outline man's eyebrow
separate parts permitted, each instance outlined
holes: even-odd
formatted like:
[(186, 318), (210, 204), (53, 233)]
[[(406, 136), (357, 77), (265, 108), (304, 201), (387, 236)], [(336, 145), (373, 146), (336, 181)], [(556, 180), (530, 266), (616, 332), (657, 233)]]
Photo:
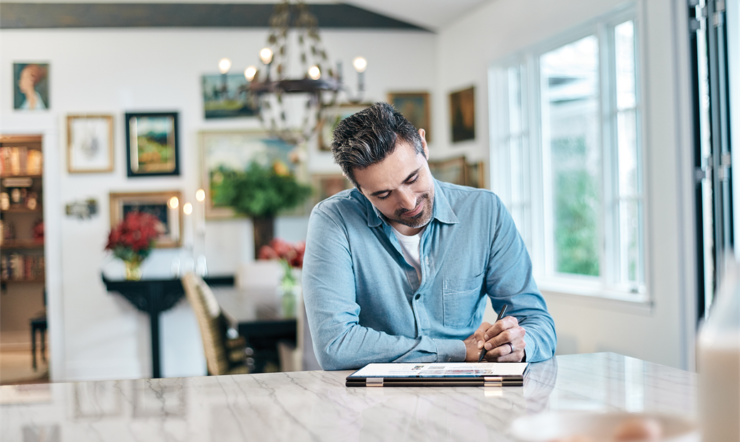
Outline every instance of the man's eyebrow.
[[(419, 167), (408, 175), (406, 179), (404, 179), (403, 183), (407, 182), (410, 179), (416, 174), (420, 171), (421, 167)], [(389, 190), (380, 190), (369, 194), (372, 196), (377, 196), (384, 193), (389, 192), (391, 191)]]

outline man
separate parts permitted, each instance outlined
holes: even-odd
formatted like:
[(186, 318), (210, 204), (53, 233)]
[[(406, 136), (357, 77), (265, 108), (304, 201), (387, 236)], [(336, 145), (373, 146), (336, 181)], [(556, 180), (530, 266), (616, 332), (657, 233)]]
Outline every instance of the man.
[[(554, 323), (532, 277), (530, 259), (511, 217), (493, 192), (438, 182), (432, 177), (427, 163), (428, 153), (424, 129), (417, 130), (389, 104), (379, 103), (340, 122), (334, 133), (332, 155), (356, 189), (344, 191), (319, 203), (311, 213), (303, 271), (303, 289), (308, 321), (318, 362), (325, 370), (354, 369), (373, 362), (477, 362), (482, 348), (486, 348), (488, 361), (541, 361), (553, 356), (556, 344)], [(488, 295), (496, 312), (507, 304), (507, 316), (493, 325), (481, 323)]]

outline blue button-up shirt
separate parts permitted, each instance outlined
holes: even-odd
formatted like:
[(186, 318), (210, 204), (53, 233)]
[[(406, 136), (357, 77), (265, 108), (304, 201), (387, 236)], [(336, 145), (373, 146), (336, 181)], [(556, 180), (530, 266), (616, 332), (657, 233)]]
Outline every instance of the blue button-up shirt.
[(420, 247), (421, 281), (413, 267), (406, 262), (399, 243), (385, 217), (356, 189), (341, 192), (321, 202), (314, 208), (310, 217), (303, 271), (303, 294), (315, 352), (320, 365), (327, 370), (354, 369), (375, 362), (434, 362), (465, 361), (466, 351), (463, 340), (472, 335), (481, 324), (488, 294), (496, 311), (508, 304), (506, 316), (515, 316), (526, 331), (526, 359), (532, 363), (553, 357), (556, 345), (554, 323), (533, 278), (529, 255), (511, 217), (497, 196), (493, 192), (435, 181), (433, 217), (421, 235)]

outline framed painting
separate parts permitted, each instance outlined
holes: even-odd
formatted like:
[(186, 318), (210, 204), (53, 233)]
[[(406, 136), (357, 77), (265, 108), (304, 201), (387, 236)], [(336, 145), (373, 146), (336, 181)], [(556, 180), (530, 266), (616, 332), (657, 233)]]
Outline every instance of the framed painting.
[(33, 111), (46, 110), (50, 108), (49, 93), (49, 63), (13, 63), (13, 97), (14, 101), (13, 105), (15, 110), (28, 111)]
[(250, 83), (243, 74), (206, 74), (201, 77), (204, 111), (204, 115), (205, 119), (214, 119), (244, 117), (254, 117), (258, 115), (258, 106), (253, 97), (249, 92), (249, 87)]
[(335, 174), (312, 174), (312, 186), (314, 190), (315, 204), (344, 190), (353, 188), (354, 187), (350, 181), (341, 173)]
[(464, 155), (459, 157), (437, 161), (430, 160), (428, 163), (432, 174), (434, 178), (440, 181), (461, 185), (466, 185), (466, 163)]
[(162, 223), (163, 231), (155, 242), (155, 248), (176, 248), (182, 246), (182, 237), (183, 221), (180, 209), (182, 199), (180, 191), (161, 191), (157, 192), (109, 193), (110, 213), (110, 223), (112, 228), (122, 221), (128, 213), (135, 212), (149, 213), (157, 218)]
[(215, 184), (223, 178), (222, 172), (226, 170), (245, 170), (250, 162), (272, 163), (277, 160), (286, 165), (292, 173), (299, 177), (303, 174), (294, 158), (296, 147), (279, 139), (270, 137), (268, 132), (260, 130), (235, 130), (233, 131), (204, 131), (199, 134), (201, 173), (202, 188), (206, 191), (206, 217), (210, 219), (235, 217), (236, 213), (228, 206), (215, 205), (213, 200)]
[(480, 161), (472, 163), (466, 163), (466, 185), (471, 187), (478, 188), (485, 188), (485, 169), (483, 161)]
[(67, 115), (67, 167), (69, 173), (84, 173), (107, 172), (113, 171), (114, 152), (113, 143), (113, 115)]
[(475, 88), (471, 87), (466, 89), (451, 93), (449, 97), (450, 116), (452, 139), (453, 142), (458, 142), (475, 139)]
[(427, 142), (431, 142), (430, 117), (430, 102), (429, 93), (423, 92), (392, 92), (388, 94), (388, 103), (392, 104), (402, 115), (418, 129), (425, 129), (425, 137)]
[(366, 103), (364, 104), (344, 104), (328, 108), (323, 110), (321, 120), (318, 126), (318, 142), (319, 150), (324, 151), (331, 151), (331, 146), (333, 139), (333, 132), (340, 121), (350, 116), (371, 106), (372, 104)]
[(178, 127), (178, 112), (165, 112), (163, 113), (125, 113), (125, 120), (127, 151), (127, 176), (132, 177), (157, 176), (174, 176), (179, 175), (179, 150)]

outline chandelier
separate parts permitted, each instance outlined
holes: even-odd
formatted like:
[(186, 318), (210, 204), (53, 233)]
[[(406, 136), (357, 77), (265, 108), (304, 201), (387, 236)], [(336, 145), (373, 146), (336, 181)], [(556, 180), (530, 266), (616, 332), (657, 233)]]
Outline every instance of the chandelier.
[[(357, 95), (353, 97), (351, 92), (343, 83), (341, 61), (333, 69), (321, 40), (317, 20), (302, 0), (298, 0), (296, 4), (291, 4), (290, 0), (285, 0), (277, 4), (269, 22), (270, 28), (266, 46), (258, 52), (263, 67), (248, 66), (243, 73), (249, 82), (248, 92), (250, 101), (259, 109), (258, 116), (261, 123), (272, 135), (294, 145), (304, 144), (314, 133), (322, 120), (323, 110), (339, 105), (341, 92), (348, 103), (360, 103), (364, 90), (364, 72), (367, 66), (366, 60), (361, 57), (354, 58), (353, 65), (358, 73)], [(231, 67), (231, 61), (225, 57), (218, 62), (220, 71), (224, 76)], [(290, 77), (289, 63), (297, 60), (299, 64), (298, 76)], [(289, 48), (291, 40), (297, 42), (298, 56), (290, 59), (291, 53)]]

